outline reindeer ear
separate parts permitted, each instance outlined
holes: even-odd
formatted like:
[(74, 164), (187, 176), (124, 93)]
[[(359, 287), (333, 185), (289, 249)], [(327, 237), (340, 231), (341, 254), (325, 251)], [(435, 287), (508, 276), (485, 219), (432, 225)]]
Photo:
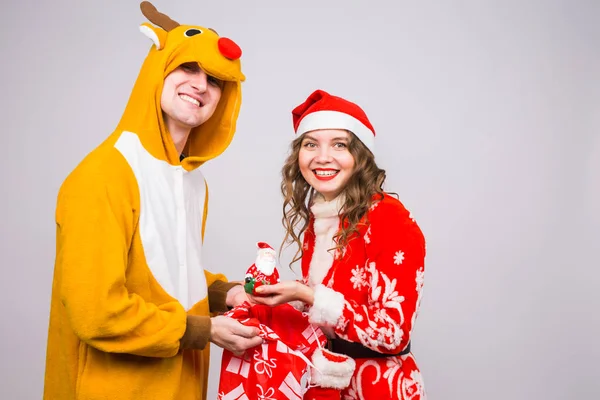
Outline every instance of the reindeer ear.
[(161, 28), (155, 27), (148, 23), (144, 23), (140, 25), (140, 31), (146, 36), (152, 40), (158, 50), (160, 50), (164, 47), (166, 40), (167, 32)]

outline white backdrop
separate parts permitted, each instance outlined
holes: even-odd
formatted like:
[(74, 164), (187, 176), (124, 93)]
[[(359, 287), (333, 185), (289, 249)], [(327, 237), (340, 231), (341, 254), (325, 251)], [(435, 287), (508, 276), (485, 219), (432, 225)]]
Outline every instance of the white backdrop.
[[(600, 87), (600, 3), (594, 0), (348, 1), (153, 1), (157, 8), (180, 22), (210, 26), (241, 45), (247, 79), (237, 134), (227, 153), (204, 167), (212, 196), (205, 243), (207, 264), (238, 280), (255, 256), (254, 242), (261, 240), (277, 245), (282, 238), (279, 174), (292, 134), (290, 110), (317, 87), (354, 100), (365, 108), (377, 131), (377, 161), (389, 174), (387, 189), (396, 192), (416, 216), (429, 242), (424, 297), (412, 346), (423, 373), (430, 399), (533, 399), (556, 400), (600, 397), (598, 291), (600, 276), (597, 252), (600, 235)], [(0, 286), (2, 324), (0, 394), (3, 399), (41, 398), (54, 249), (54, 208), (58, 187), (72, 168), (116, 127), (150, 42), (137, 29), (143, 18), (137, 1), (2, 0), (0, 100), (5, 154), (2, 158), (2, 276)], [(221, 351), (214, 347), (209, 398), (216, 398)], [(281, 268), (288, 278), (288, 253)]]

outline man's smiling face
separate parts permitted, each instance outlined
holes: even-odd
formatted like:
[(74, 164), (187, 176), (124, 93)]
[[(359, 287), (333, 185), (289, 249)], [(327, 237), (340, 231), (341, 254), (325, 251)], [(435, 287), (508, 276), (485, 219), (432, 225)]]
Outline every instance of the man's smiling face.
[(206, 74), (197, 63), (185, 63), (176, 68), (165, 78), (161, 98), (161, 106), (167, 126), (172, 124), (189, 129), (199, 126), (208, 120), (213, 114), (221, 97), (223, 83), (218, 79)]

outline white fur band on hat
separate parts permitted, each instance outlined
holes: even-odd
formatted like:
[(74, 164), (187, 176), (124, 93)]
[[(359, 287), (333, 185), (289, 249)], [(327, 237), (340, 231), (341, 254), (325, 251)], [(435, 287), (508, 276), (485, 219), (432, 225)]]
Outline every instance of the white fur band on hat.
[(374, 154), (375, 139), (373, 132), (365, 125), (361, 121), (350, 115), (342, 112), (336, 111), (322, 110), (324, 111), (316, 111), (305, 116), (300, 122), (296, 133), (299, 135), (312, 131), (322, 129), (344, 129), (350, 131), (357, 136), (360, 141)]

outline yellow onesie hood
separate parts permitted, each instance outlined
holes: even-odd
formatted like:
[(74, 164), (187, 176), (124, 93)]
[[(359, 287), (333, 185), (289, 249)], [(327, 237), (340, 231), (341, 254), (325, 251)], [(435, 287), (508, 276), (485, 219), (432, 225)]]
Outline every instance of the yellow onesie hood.
[(241, 70), (241, 49), (230, 39), (221, 37), (212, 29), (199, 26), (181, 25), (158, 11), (152, 4), (144, 0), (141, 4), (142, 13), (157, 27), (144, 22), (139, 29), (154, 42), (143, 64), (118, 127), (117, 132), (129, 131), (137, 134), (146, 150), (156, 158), (164, 160), (173, 165), (180, 164), (179, 157), (164, 121), (161, 108), (161, 98), (163, 83), (167, 75), (183, 63), (197, 62), (206, 73), (222, 80), (224, 84), (220, 101), (212, 117), (200, 126), (192, 129), (184, 152), (187, 156), (182, 163), (185, 169), (191, 170), (220, 155), (229, 145), (234, 135), (241, 102), (241, 82), (246, 79)]

